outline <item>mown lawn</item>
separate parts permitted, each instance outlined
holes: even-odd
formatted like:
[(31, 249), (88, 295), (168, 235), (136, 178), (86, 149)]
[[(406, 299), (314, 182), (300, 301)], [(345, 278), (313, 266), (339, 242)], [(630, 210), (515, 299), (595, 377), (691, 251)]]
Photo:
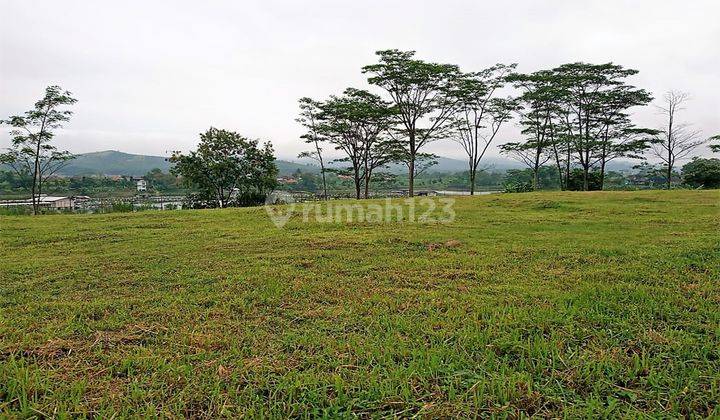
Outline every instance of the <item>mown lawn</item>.
[(212, 417), (237, 415), (282, 417), (481, 416), (720, 416), (720, 191), (654, 192), (540, 193), (457, 198), (455, 222), (448, 224), (303, 223), (297, 215), (282, 229), (274, 228), (263, 209), (238, 209), (0, 218), (0, 412), (20, 417), (142, 415)]

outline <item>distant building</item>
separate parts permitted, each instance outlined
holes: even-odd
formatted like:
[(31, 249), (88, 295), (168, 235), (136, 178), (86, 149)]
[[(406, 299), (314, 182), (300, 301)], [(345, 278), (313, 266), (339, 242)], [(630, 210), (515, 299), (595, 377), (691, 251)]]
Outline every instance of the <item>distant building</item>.
[[(39, 197), (39, 206), (43, 208), (48, 208), (58, 210), (74, 210), (78, 201), (89, 200), (90, 198), (86, 196), (46, 196), (44, 195)], [(32, 206), (32, 200), (9, 200), (7, 201), (0, 202), (0, 207)]]
[(275, 180), (280, 184), (297, 184), (299, 180), (292, 177), (286, 176), (283, 176), (279, 177)]
[(137, 191), (140, 192), (146, 192), (147, 190), (147, 181), (144, 179), (137, 179), (136, 182)]

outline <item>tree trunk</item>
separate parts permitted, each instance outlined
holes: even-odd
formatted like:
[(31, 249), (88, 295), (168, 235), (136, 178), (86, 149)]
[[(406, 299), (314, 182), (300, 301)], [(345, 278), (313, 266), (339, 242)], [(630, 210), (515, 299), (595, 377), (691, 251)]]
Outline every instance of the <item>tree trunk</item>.
[(600, 175), (600, 189), (601, 191), (604, 190), (604, 184), (605, 170), (606, 162), (604, 159), (601, 162)]
[(409, 197), (413, 197), (414, 195), (414, 187), (413, 189), (414, 183), (415, 159), (414, 155), (411, 155), (409, 165), (408, 164), (409, 170)]
[(470, 173), (470, 193), (471, 197), (473, 194), (474, 196), (475, 190), (476, 168), (471, 168)]
[(322, 176), (324, 200), (328, 200), (327, 187), (326, 183), (326, 179), (325, 170), (323, 165), (321, 165)]
[(31, 189), (32, 198), (31, 196), (32, 206), (32, 213), (33, 215), (37, 215), (37, 203), (36, 186), (36, 182), (34, 177)]
[(409, 197), (414, 197), (414, 186), (415, 164), (415, 159), (417, 150), (415, 148), (415, 132), (410, 130), (409, 137), (410, 142), (409, 147), (410, 154), (409, 171)]
[(589, 191), (589, 167), (585, 166), (583, 166), (583, 191)]
[(38, 215), (40, 196), (39, 198), (40, 190), (40, 168), (39, 157), (41, 144), (42, 132), (38, 135), (39, 139), (37, 140), (34, 167), (33, 181), (32, 194), (32, 199), (33, 215)]
[(566, 189), (569, 189), (570, 167), (572, 165), (570, 164), (571, 160), (571, 151), (570, 144), (567, 145), (568, 150), (567, 150), (565, 178), (565, 181)]
[(369, 198), (369, 187), (371, 175), (371, 171), (367, 168), (365, 173), (364, 192), (364, 198), (367, 199)]
[(358, 170), (357, 165), (354, 171), (354, 179), (356, 194), (356, 199), (361, 199), (361, 181), (359, 173), (359, 168)]

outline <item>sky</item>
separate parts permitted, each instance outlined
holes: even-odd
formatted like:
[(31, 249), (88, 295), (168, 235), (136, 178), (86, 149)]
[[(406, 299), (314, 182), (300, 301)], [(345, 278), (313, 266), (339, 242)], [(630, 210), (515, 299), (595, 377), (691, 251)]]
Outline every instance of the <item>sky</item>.
[[(323, 1), (212, 1), (0, 0), (0, 118), (29, 110), (48, 85), (58, 84), (77, 97), (73, 119), (56, 135), (57, 146), (75, 153), (109, 150), (166, 156), (174, 150), (193, 150), (201, 133), (211, 126), (236, 131), (248, 137), (272, 141), (279, 158), (290, 159), (306, 148), (299, 138), (303, 129), (296, 123), (298, 98), (308, 96), (321, 100), (350, 86), (382, 92), (368, 85), (360, 68), (376, 61), (374, 51), (384, 49), (415, 50), (422, 60), (457, 64), (465, 71), (476, 71), (498, 63), (518, 63), (518, 71), (531, 72), (569, 62), (615, 63), (641, 72), (629, 81), (661, 98), (667, 90), (687, 91), (692, 97), (680, 117), (708, 137), (720, 133), (720, 2), (715, 0), (555, 1), (530, 0), (498, 1), (445, 0)], [(642, 126), (657, 127), (663, 120), (653, 106), (635, 111), (634, 118)], [(462, 157), (461, 147), (449, 140), (429, 145), (427, 151), (450, 157)], [(518, 139), (519, 130), (513, 122), (500, 131), (497, 144)], [(10, 138), (5, 127), (0, 130), (0, 148), (8, 147)]]

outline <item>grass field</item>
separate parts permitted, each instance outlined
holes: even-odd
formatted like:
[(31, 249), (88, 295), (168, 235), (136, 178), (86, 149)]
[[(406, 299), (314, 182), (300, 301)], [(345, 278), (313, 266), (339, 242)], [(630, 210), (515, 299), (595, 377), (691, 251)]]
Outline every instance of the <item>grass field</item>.
[(0, 216), (0, 411), (13, 416), (143, 415), (207, 417), (226, 416), (495, 416), (720, 416), (720, 191), (656, 191), (648, 192), (542, 193), (457, 198), (457, 218), (450, 224), (304, 223), (296, 216), (282, 229), (274, 228), (263, 208), (28, 217)]

